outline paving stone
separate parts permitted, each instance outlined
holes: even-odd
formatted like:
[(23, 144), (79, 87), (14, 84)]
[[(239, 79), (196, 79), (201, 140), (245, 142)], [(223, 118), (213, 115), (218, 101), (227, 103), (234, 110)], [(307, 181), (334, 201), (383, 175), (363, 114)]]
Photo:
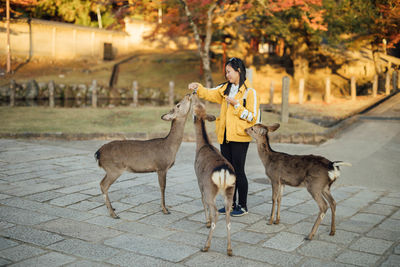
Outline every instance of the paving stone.
[(18, 245), (18, 243), (10, 240), (8, 239), (6, 239), (0, 236), (0, 250), (6, 249), (12, 247), (14, 247)]
[(307, 242), (300, 248), (298, 250), (299, 253), (306, 256), (313, 257), (321, 259), (333, 259), (336, 255), (341, 249), (340, 247), (334, 244), (316, 240), (312, 240), (311, 242)]
[(317, 205), (314, 201), (312, 202), (307, 201), (307, 202), (304, 203), (293, 207), (293, 206), (289, 208), (289, 211), (294, 212), (301, 213), (309, 215), (317, 215), (319, 211), (319, 209)]
[(345, 264), (341, 264), (336, 262), (324, 261), (323, 260), (310, 258), (300, 266), (305, 267), (318, 267), (322, 266), (327, 267), (346, 267), (355, 266), (353, 265)]
[[(128, 210), (132, 208), (132, 205), (129, 205), (115, 201), (111, 203), (114, 209), (115, 207), (115, 211), (118, 215), (121, 212)], [(89, 211), (89, 213), (95, 214), (98, 215), (109, 215), (109, 212), (105, 204), (102, 205)]]
[(234, 240), (251, 244), (256, 244), (270, 237), (265, 234), (258, 233), (247, 231), (240, 230), (242, 231), (235, 233), (232, 236), (231, 234), (231, 239)]
[(388, 219), (387, 219), (382, 222), (382, 223), (378, 225), (379, 228), (389, 230), (396, 230), (400, 229), (400, 220)]
[(184, 266), (178, 264), (155, 258), (138, 254), (130, 252), (126, 253), (121, 254), (123, 255), (118, 255), (106, 261), (109, 263), (115, 265), (122, 266), (131, 267), (134, 262), (136, 266), (150, 267), (157, 266), (169, 267), (178, 266)]
[(106, 227), (110, 227), (123, 223), (127, 223), (123, 220), (117, 219), (115, 219), (109, 216), (98, 216), (84, 221), (88, 223)]
[(10, 199), (0, 200), (0, 203), (4, 205), (35, 211), (46, 214), (60, 217), (65, 218), (70, 218), (76, 220), (85, 220), (89, 218), (94, 217), (94, 215), (87, 213), (82, 212), (75, 210), (58, 207), (44, 203), (39, 203), (35, 201), (32, 201), (20, 198), (12, 198)]
[(90, 189), (97, 189), (97, 194), (100, 194), (101, 192), (99, 187), (99, 183), (97, 180), (96, 182), (92, 182), (88, 183), (65, 187), (57, 190), (56, 191), (63, 194), (70, 194), (80, 192), (84, 194), (82, 191)]
[[(263, 266), (265, 267), (272, 266), (265, 263), (258, 262), (253, 260), (246, 259), (237, 257), (229, 257), (220, 253), (210, 251), (206, 253), (200, 253), (191, 258), (185, 262), (185, 266), (241, 266)], [(235, 252), (234, 255), (235, 256)]]
[(373, 228), (375, 224), (366, 222), (350, 220), (346, 220), (348, 221), (344, 221), (338, 224), (336, 228), (339, 229), (351, 232), (361, 233), (365, 233), (372, 229)]
[(280, 218), (280, 222), (286, 224), (295, 224), (309, 217), (310, 216), (305, 214), (294, 212), (292, 212), (284, 210), (285, 211), (281, 211)]
[(135, 234), (153, 237), (162, 239), (174, 233), (176, 231), (166, 229), (161, 227), (154, 226), (136, 222), (125, 222), (127, 223), (123, 223), (113, 226), (113, 229), (117, 229), (117, 230)]
[(0, 251), (0, 257), (11, 260), (11, 261), (16, 262), (42, 254), (48, 252), (44, 250), (39, 248), (26, 245), (22, 245), (10, 248)]
[[(304, 236), (305, 238), (310, 233), (314, 223), (308, 222), (301, 222), (299, 223), (294, 225), (289, 228), (288, 231), (289, 231), (296, 234), (300, 234)], [(318, 229), (316, 233), (315, 238), (320, 237), (318, 236), (326, 235), (330, 229), (326, 226), (321, 224)]]
[(15, 226), (15, 224), (10, 223), (2, 221), (0, 221), (0, 230), (8, 228)]
[(37, 212), (10, 207), (4, 206), (0, 206), (0, 220), (22, 225), (34, 225), (51, 220), (56, 219), (57, 217), (44, 214), (37, 213)]
[(373, 204), (363, 209), (364, 212), (372, 213), (382, 215), (390, 215), (395, 209), (396, 211), (396, 207), (388, 205), (380, 204)]
[(375, 255), (365, 253), (356, 251), (347, 250), (338, 256), (336, 259), (337, 262), (351, 264), (359, 266), (375, 266), (380, 257)]
[(54, 252), (52, 252), (41, 256), (29, 259), (26, 260), (13, 265), (12, 264), (13, 267), (20, 266), (50, 266), (54, 267), (61, 266), (68, 263), (72, 262), (76, 260), (75, 258), (58, 253)]
[(111, 266), (110, 264), (97, 262), (89, 261), (85, 260), (81, 260), (81, 261), (74, 262), (70, 264), (69, 264), (65, 266), (72, 267), (107, 267)]
[(64, 194), (53, 191), (46, 191), (44, 192), (43, 192), (28, 196), (25, 198), (29, 198), (28, 199), (40, 202), (45, 202), (64, 195)]
[(57, 198), (56, 198), (50, 201), (49, 203), (53, 205), (64, 207), (81, 201), (86, 199), (90, 197), (90, 196), (78, 193), (74, 193), (72, 194), (67, 195)]
[(0, 235), (14, 239), (33, 244), (40, 246), (46, 246), (60, 241), (64, 239), (62, 236), (44, 231), (35, 229), (29, 227), (21, 226), (17, 226), (15, 227), (6, 229), (0, 232)]
[(264, 247), (271, 248), (287, 252), (289, 252), (293, 251), (304, 243), (304, 236), (286, 232), (281, 232), (276, 235), (265, 242), (264, 242), (262, 246)]
[(73, 209), (81, 210), (82, 211), (86, 211), (91, 210), (100, 206), (104, 205), (104, 203), (95, 202), (91, 201), (85, 201), (85, 200), (78, 203), (68, 206), (68, 208)]
[(359, 213), (357, 214), (351, 218), (351, 220), (358, 221), (366, 222), (374, 224), (380, 223), (384, 218), (385, 220), (385, 216), (381, 215), (372, 214), (364, 213)]
[(189, 232), (195, 232), (201, 228), (205, 226), (205, 223), (196, 222), (188, 220), (185, 218), (183, 219), (170, 224), (168, 227), (171, 229), (172, 229)]
[(350, 246), (350, 248), (356, 250), (380, 255), (384, 254), (386, 250), (390, 248), (392, 246), (393, 242), (383, 240), (364, 237), (362, 237)]
[[(176, 243), (189, 245), (190, 246), (196, 247), (200, 250), (204, 245), (207, 239), (208, 235), (190, 232), (177, 232), (167, 237), (167, 240), (176, 242)], [(215, 247), (215, 243), (218, 238), (213, 237), (212, 241), (211, 242), (211, 246)], [(225, 247), (227, 243), (226, 244), (226, 239), (224, 239), (225, 243), (222, 245)]]
[(378, 228), (374, 228), (366, 234), (366, 236), (374, 238), (387, 240), (390, 241), (395, 241), (400, 240), (400, 231), (394, 231)]
[(188, 257), (196, 253), (200, 249), (193, 247), (179, 244), (169, 241), (161, 240), (129, 234), (127, 235), (123, 235), (107, 240), (104, 242), (106, 245), (127, 250), (145, 255), (150, 256), (156, 257), (161, 259), (173, 262), (179, 262)]
[(291, 253), (288, 253), (275, 250), (266, 248), (262, 248), (257, 246), (246, 245), (242, 245), (235, 249), (234, 254), (251, 260), (259, 261), (273, 265), (286, 266), (296, 266), (302, 259), (302, 257)]
[(389, 205), (393, 206), (400, 207), (400, 203), (398, 198), (384, 197), (383, 197), (377, 201), (378, 204), (382, 204)]
[(47, 248), (69, 254), (87, 259), (98, 261), (102, 261), (106, 259), (114, 256), (119, 253), (119, 250), (102, 245), (98, 244), (93, 244), (81, 240), (71, 239), (69, 240), (65, 240), (61, 242), (52, 245)]
[(281, 231), (286, 228), (285, 227), (283, 224), (275, 225), (276, 224), (270, 225), (268, 225), (266, 221), (262, 220), (254, 224), (247, 228), (246, 229), (246, 230), (263, 233), (268, 234), (272, 233), (276, 233)]
[(161, 212), (159, 212), (140, 219), (139, 222), (156, 226), (163, 227), (175, 222), (187, 216), (187, 214), (179, 212), (174, 212), (173, 214), (169, 214), (167, 215)]
[(12, 197), (12, 196), (4, 194), (0, 194), (0, 199), (4, 199)]
[[(249, 224), (249, 225), (254, 224), (254, 223), (262, 220), (263, 222), (265, 217), (258, 214), (252, 213), (250, 210), (249, 212), (246, 216), (238, 217), (232, 217), (231, 215), (231, 221), (240, 222), (240, 223)], [(224, 217), (226, 215), (220, 215)]]
[(383, 262), (381, 266), (384, 267), (398, 267), (400, 262), (400, 256), (398, 255), (391, 255), (386, 259), (387, 260)]
[[(146, 214), (138, 213), (137, 212), (123, 211), (124, 212), (119, 212), (119, 216), (124, 220), (131, 221), (135, 221), (139, 220), (144, 217), (146, 216)], [(110, 215), (109, 217), (111, 218)]]
[(396, 254), (400, 254), (400, 244), (398, 245), (394, 248), (394, 253)]
[(12, 263), (8, 260), (0, 258), (0, 266), (8, 266)]
[(203, 207), (200, 207), (198, 206), (185, 203), (178, 205), (171, 208), (170, 210), (171, 212), (176, 211), (177, 211), (188, 214), (192, 214), (203, 210)]
[(147, 203), (131, 208), (130, 211), (144, 214), (149, 215), (149, 214), (153, 214), (157, 212), (160, 212), (161, 210), (160, 204), (150, 203)]
[(121, 234), (121, 232), (113, 229), (83, 222), (75, 221), (67, 219), (62, 218), (50, 222), (44, 223), (38, 226), (39, 227), (44, 230), (46, 230), (64, 235), (81, 239), (88, 241), (93, 241), (95, 242)]
[(3, 191), (3, 193), (15, 196), (25, 196), (41, 192), (46, 191), (52, 190), (61, 187), (58, 185), (56, 185), (48, 183), (40, 183), (42, 184), (31, 185), (19, 186), (15, 188), (9, 190)]
[(395, 219), (400, 220), (400, 209), (396, 211), (391, 217), (391, 219)]
[(326, 233), (318, 236), (318, 239), (326, 241), (333, 243), (344, 245), (348, 245), (354, 240), (360, 236), (358, 233), (349, 232), (341, 230), (336, 230), (336, 231), (334, 236), (330, 236), (328, 233), (330, 232), (330, 227), (329, 230), (327, 229)]

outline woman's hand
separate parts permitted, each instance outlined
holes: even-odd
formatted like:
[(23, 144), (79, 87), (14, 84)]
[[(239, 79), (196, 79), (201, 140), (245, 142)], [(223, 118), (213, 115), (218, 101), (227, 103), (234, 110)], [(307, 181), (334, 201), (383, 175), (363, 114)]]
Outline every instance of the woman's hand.
[(226, 101), (230, 104), (234, 106), (239, 103), (237, 100), (231, 97), (226, 97)]
[(198, 88), (198, 84), (194, 82), (192, 84), (191, 82), (188, 86), (188, 89), (192, 91), (196, 91)]

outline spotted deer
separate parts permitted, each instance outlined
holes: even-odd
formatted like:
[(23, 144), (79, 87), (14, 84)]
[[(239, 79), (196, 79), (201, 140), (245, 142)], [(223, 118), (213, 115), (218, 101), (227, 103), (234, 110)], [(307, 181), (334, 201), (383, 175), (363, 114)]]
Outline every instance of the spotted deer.
[[(344, 165), (351, 166), (350, 163), (339, 161), (331, 161), (321, 156), (309, 155), (291, 155), (272, 150), (269, 143), (268, 133), (277, 130), (280, 125), (276, 124), (268, 126), (257, 124), (252, 127), (246, 129), (246, 132), (256, 140), (258, 152), (260, 158), (265, 168), (266, 173), (271, 181), (272, 189), (272, 203), (271, 216), (269, 220), (269, 224), (279, 224), (280, 220), (280, 208), (284, 185), (299, 187), (306, 187), (308, 191), (316, 202), (319, 208), (319, 213), (310, 233), (306, 239), (311, 240), (316, 232), (327, 211), (328, 207), (326, 201), (329, 203), (332, 215), (330, 236), (335, 235), (335, 221), (336, 203), (330, 192), (330, 187), (340, 175), (340, 171), (339, 166)], [(274, 223), (275, 211), (275, 205), (277, 205), (276, 219)]]
[(198, 99), (197, 95), (193, 95), (192, 100), (192, 106), (194, 117), (194, 121), (196, 140), (196, 153), (194, 166), (205, 212), (206, 222), (207, 228), (210, 228), (209, 234), (204, 247), (201, 251), (205, 252), (209, 249), (212, 237), (218, 218), (217, 208), (215, 203), (217, 195), (220, 194), (224, 197), (224, 201), (226, 212), (227, 244), (227, 253), (230, 257), (232, 253), (230, 234), (231, 225), (230, 220), (230, 212), (232, 205), (236, 179), (233, 167), (210, 142), (205, 125), (205, 120), (211, 121), (215, 121), (215, 116), (207, 115), (204, 104)]
[(113, 141), (102, 146), (95, 154), (95, 158), (98, 162), (99, 166), (105, 170), (106, 174), (100, 183), (101, 190), (105, 200), (110, 216), (114, 218), (120, 218), (116, 215), (115, 210), (112, 206), (108, 195), (108, 191), (111, 185), (126, 171), (137, 173), (142, 173), (157, 172), (159, 184), (161, 192), (161, 206), (164, 214), (170, 214), (165, 204), (165, 197), (166, 177), (168, 169), (172, 167), (175, 161), (176, 154), (182, 142), (185, 123), (191, 106), (191, 95), (186, 95), (169, 113), (162, 115), (162, 119), (166, 121), (172, 121), (170, 131), (166, 137), (147, 140), (127, 140)]

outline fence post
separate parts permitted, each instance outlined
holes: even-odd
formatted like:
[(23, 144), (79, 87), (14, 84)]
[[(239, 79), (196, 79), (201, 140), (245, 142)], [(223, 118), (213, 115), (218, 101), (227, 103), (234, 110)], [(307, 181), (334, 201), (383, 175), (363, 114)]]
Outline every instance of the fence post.
[(97, 82), (98, 81), (94, 80), (92, 82), (92, 89), (91, 87), (92, 95), (92, 106), (93, 108), (97, 108)]
[(274, 82), (275, 81), (271, 80), (270, 87), (270, 93), (269, 104), (272, 108), (273, 103), (274, 91)]
[(351, 100), (354, 101), (356, 100), (356, 79), (353, 75), (351, 78)]
[(378, 75), (374, 75), (373, 85), (372, 92), (372, 96), (375, 97), (377, 96), (378, 86)]
[(52, 109), (54, 106), (54, 90), (55, 88), (54, 81), (50, 81), (49, 86), (48, 84), (49, 96), (49, 105)]
[(385, 95), (389, 95), (390, 93), (390, 76), (389, 69), (386, 73), (385, 84)]
[(331, 101), (331, 82), (330, 77), (326, 77), (325, 82), (325, 102), (329, 104)]
[(16, 88), (16, 84), (15, 80), (11, 80), (10, 87), (10, 106), (13, 107), (15, 106), (15, 96)]
[(400, 90), (400, 70), (398, 70), (397, 73), (397, 89)]
[(131, 104), (132, 106), (137, 107), (138, 105), (138, 83), (137, 81), (133, 81), (132, 85), (133, 95), (133, 103)]
[(289, 118), (288, 104), (289, 100), (289, 90), (290, 80), (288, 76), (284, 76), (282, 79), (282, 95), (281, 114), (281, 122), (283, 123), (287, 123)]
[(172, 106), (174, 105), (174, 81), (170, 81), (169, 84), (169, 105)]
[(392, 76), (392, 84), (393, 90), (394, 92), (398, 90), (399, 88), (397, 87), (398, 83), (398, 73), (395, 71), (393, 71)]
[(299, 82), (299, 104), (303, 104), (304, 92), (304, 88), (305, 82), (304, 78), (301, 78)]

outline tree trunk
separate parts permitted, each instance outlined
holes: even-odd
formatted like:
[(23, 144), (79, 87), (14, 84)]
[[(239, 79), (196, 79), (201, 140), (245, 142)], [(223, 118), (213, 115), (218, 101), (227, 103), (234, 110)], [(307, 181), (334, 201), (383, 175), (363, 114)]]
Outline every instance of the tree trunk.
[(206, 84), (206, 87), (210, 88), (213, 87), (213, 83), (211, 67), (209, 54), (210, 50), (211, 39), (213, 31), (212, 27), (213, 13), (218, 4), (212, 3), (207, 13), (206, 35), (205, 39), (204, 44), (202, 44), (199, 31), (198, 26), (194, 23), (192, 15), (185, 0), (181, 0), (185, 10), (186, 15), (188, 18), (193, 31), (198, 50), (203, 66), (204, 72), (204, 76)]
[(309, 63), (306, 54), (308, 47), (305, 43), (306, 42), (302, 42), (301, 44), (294, 46), (291, 47), (291, 50), (290, 57), (292, 61), (293, 65), (293, 78), (295, 83), (293, 84), (298, 84), (299, 80), (303, 78), (307, 80), (307, 78), (309, 70)]

